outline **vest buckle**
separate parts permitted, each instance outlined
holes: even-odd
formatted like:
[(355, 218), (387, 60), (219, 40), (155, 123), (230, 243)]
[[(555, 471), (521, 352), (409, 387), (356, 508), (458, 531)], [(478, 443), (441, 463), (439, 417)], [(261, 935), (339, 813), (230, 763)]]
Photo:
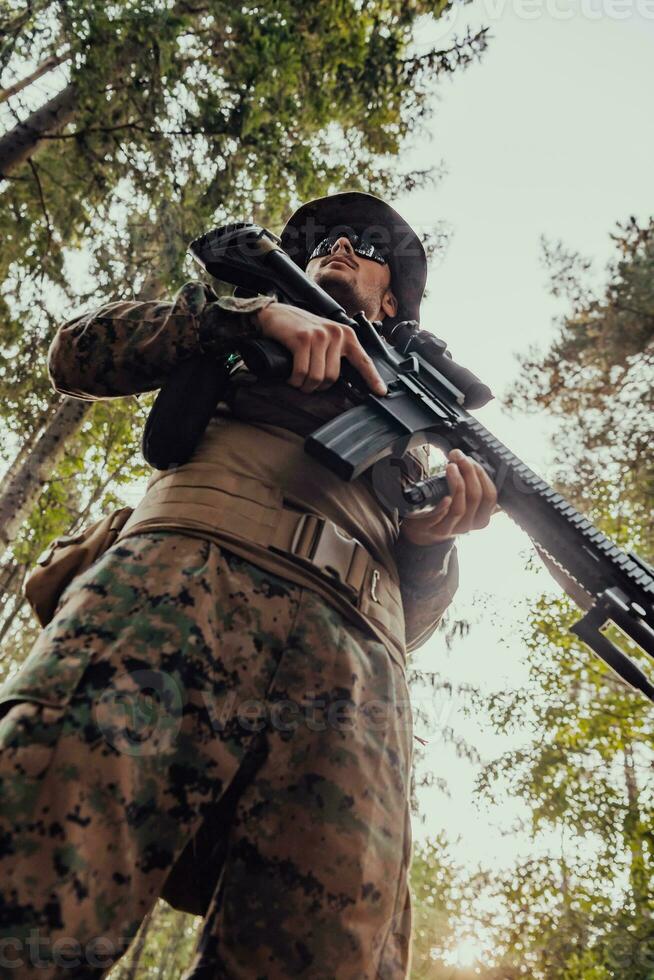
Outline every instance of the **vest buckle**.
[(301, 514), (295, 529), (289, 549), (290, 553), (309, 562), (322, 572), (334, 578), (358, 600), (368, 562), (366, 552), (357, 540), (349, 536), (332, 522), (317, 515)]

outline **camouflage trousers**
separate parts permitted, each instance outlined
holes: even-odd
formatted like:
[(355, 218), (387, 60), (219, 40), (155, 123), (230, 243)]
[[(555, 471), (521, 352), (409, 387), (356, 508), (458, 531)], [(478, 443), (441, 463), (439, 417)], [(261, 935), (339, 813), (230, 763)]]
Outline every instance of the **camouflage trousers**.
[[(53, 620), (43, 631), (23, 667), (0, 691), (0, 978), (86, 978), (103, 976), (128, 948), (142, 920), (165, 889), (176, 863), (212, 819), (213, 842), (197, 863), (211, 872), (201, 939), (186, 978), (352, 980), (405, 978), (409, 971), (411, 910), (408, 882), (411, 848), (408, 800), (412, 740), (411, 719), (404, 673), (373, 635), (355, 627), (314, 592), (269, 573), (214, 543), (168, 531), (130, 537), (114, 545), (64, 592)], [(220, 802), (231, 794), (230, 817), (216, 820)]]

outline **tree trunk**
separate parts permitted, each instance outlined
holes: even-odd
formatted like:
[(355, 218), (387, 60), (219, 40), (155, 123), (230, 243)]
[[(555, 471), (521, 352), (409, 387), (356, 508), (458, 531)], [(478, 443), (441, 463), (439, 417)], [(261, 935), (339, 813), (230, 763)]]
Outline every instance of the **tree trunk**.
[[(32, 438), (26, 446), (22, 446), (0, 484), (0, 558), (14, 540), (22, 524), (28, 517), (38, 497), (64, 452), (66, 443), (76, 432), (92, 406), (92, 402), (65, 396), (59, 403), (45, 410), (41, 417), (46, 425), (36, 439)], [(166, 291), (160, 268), (147, 275), (138, 293), (138, 300), (159, 298)]]
[(44, 137), (63, 127), (74, 117), (77, 103), (77, 92), (72, 83), (34, 112), (24, 121), (18, 124), (0, 139), (0, 178), (6, 177), (33, 154), (38, 148)]
[(0, 628), (0, 644), (2, 644), (15, 619), (25, 605), (27, 601), (26, 597), (22, 593), (14, 596), (14, 601), (10, 609), (4, 619)]
[(626, 742), (623, 752), (623, 762), (627, 800), (627, 810), (624, 822), (624, 842), (629, 854), (629, 878), (631, 895), (636, 915), (645, 913), (648, 895), (648, 877), (643, 842), (644, 830), (641, 817), (639, 789), (637, 782), (632, 743)]
[(48, 406), (40, 415), (32, 427), (30, 435), (21, 443), (20, 448), (0, 480), (0, 499), (5, 492), (10, 483), (33, 449), (40, 434), (56, 414), (61, 400), (59, 396), (53, 395), (52, 400)]
[(92, 402), (71, 398), (63, 398), (53, 418), (38, 438), (32, 451), (4, 487), (0, 500), (0, 557), (13, 541), (22, 524), (27, 518), (38, 497), (65, 449), (66, 442), (78, 429), (92, 406)]
[(22, 566), (10, 557), (4, 565), (0, 569), (0, 604), (4, 604), (7, 600), (10, 594), (17, 591), (14, 585), (15, 581), (20, 573)]
[[(9, 132), (0, 138), (0, 180), (8, 176), (39, 149), (44, 137), (62, 128), (74, 118), (77, 108), (77, 92), (73, 83), (69, 83), (63, 90), (34, 112), (24, 121), (18, 124)], [(56, 62), (45, 68), (49, 58), (35, 73), (0, 94), (0, 102), (25, 86), (59, 62), (59, 56), (53, 56)], [(202, 10), (194, 11), (187, 3), (183, 2), (173, 6), (169, 13), (173, 17), (190, 13), (202, 13)], [(117, 65), (118, 74), (121, 68)], [(66, 60), (62, 55), (61, 60)]]
[(50, 55), (30, 74), (9, 87), (0, 90), (0, 103), (4, 102), (30, 85), (35, 81), (61, 64), (70, 59), (71, 55), (69, 51), (60, 55)]

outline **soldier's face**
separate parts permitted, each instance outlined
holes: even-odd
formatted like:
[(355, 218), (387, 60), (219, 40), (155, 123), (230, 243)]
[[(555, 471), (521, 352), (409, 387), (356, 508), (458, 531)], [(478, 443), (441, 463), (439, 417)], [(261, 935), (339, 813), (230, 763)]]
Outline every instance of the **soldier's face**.
[(389, 266), (356, 254), (350, 241), (345, 235), (335, 240), (328, 255), (311, 259), (306, 268), (307, 276), (319, 285), (343, 306), (348, 314), (352, 315), (361, 310), (372, 320), (382, 320), (386, 316), (393, 315), (397, 307), (395, 298), (390, 288), (391, 274)]

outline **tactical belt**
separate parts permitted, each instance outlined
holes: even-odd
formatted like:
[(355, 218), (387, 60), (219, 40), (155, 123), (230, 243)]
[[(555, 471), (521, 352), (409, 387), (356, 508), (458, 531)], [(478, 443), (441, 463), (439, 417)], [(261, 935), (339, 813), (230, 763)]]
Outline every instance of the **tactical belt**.
[(170, 472), (156, 478), (120, 533), (119, 538), (162, 528), (201, 531), (210, 538), (212, 530), (222, 537), (256, 544), (285, 557), (323, 577), (367, 618), (382, 627), (386, 636), (403, 645), (404, 621), (398, 583), (383, 565), (375, 561), (363, 545), (329, 519), (288, 506), (279, 491), (243, 476), (202, 465), (194, 476), (205, 485), (188, 485), (189, 474)]

